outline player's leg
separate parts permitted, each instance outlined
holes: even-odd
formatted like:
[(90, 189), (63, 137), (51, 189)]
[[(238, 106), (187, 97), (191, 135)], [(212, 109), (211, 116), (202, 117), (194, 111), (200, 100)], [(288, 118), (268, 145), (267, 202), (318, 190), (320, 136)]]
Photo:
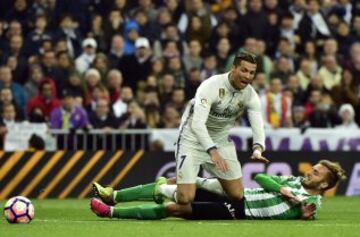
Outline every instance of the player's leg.
[(154, 190), (156, 190), (156, 185), (160, 185), (167, 182), (164, 177), (159, 177), (155, 183), (150, 183), (122, 189), (118, 190), (114, 190), (110, 187), (104, 187), (99, 184), (95, 182), (93, 184), (93, 188), (95, 195), (101, 199), (105, 203), (109, 205), (114, 205), (121, 202), (140, 201), (144, 201), (153, 200)]
[(196, 190), (196, 178), (200, 168), (200, 162), (197, 157), (201, 157), (197, 151), (184, 145), (179, 145), (178, 151), (176, 157), (176, 164), (177, 162), (176, 171), (176, 180), (177, 184), (176, 195), (176, 203), (184, 205), (191, 203), (194, 199)]
[(134, 219), (153, 220), (162, 219), (167, 217), (168, 215), (165, 204), (145, 204), (127, 207), (115, 207), (107, 205), (99, 200), (100, 199), (92, 198), (90, 204), (91, 210), (100, 217), (116, 218), (125, 219)]
[(236, 149), (232, 143), (229, 143), (219, 148), (219, 152), (226, 161), (228, 165), (229, 169), (227, 172), (220, 171), (215, 168), (214, 164), (210, 163), (205, 163), (203, 166), (206, 170), (218, 178), (224, 192), (230, 199), (237, 200), (241, 200), (243, 197), (243, 191), (244, 187), (243, 186), (242, 177), (241, 166), (237, 158)]
[(153, 220), (163, 219), (170, 216), (183, 218), (193, 220), (215, 220), (238, 219), (244, 219), (244, 204), (240, 202), (235, 203), (230, 201), (228, 202), (195, 202), (191, 204), (183, 205), (175, 203), (159, 204), (146, 204), (128, 207), (114, 207), (106, 205), (96, 198), (93, 198), (90, 203), (91, 209), (94, 213), (100, 217), (116, 218), (123, 219), (130, 219)]
[(229, 198), (235, 200), (239, 200), (243, 199), (244, 193), (244, 188), (242, 180), (242, 178), (238, 178), (240, 179), (229, 180), (219, 179), (219, 181), (224, 191)]

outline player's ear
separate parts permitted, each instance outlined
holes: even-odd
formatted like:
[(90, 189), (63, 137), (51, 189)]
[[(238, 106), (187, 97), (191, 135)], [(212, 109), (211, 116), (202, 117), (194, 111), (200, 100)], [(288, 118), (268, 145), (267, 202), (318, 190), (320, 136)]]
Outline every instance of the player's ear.
[(320, 188), (323, 190), (326, 190), (328, 188), (329, 184), (325, 181), (324, 181), (320, 184)]

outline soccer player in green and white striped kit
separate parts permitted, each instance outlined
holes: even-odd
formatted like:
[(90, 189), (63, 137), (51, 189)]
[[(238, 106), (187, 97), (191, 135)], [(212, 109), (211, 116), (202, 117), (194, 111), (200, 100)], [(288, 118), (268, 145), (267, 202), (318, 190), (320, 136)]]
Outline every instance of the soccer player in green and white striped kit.
[[(197, 178), (197, 189), (195, 200), (192, 204), (184, 205), (178, 204), (174, 202), (176, 197), (176, 189), (175, 180), (162, 178), (155, 183), (133, 187), (116, 191), (109, 187), (105, 188), (96, 183), (94, 185), (95, 192), (101, 200), (94, 198), (91, 201), (91, 208), (94, 213), (102, 217), (107, 217), (131, 219), (162, 219), (171, 216), (197, 220), (234, 219), (312, 219), (316, 218), (321, 205), (321, 196), (327, 190), (333, 187), (340, 181), (346, 178), (345, 173), (339, 164), (326, 160), (321, 160), (318, 164), (314, 165), (311, 170), (305, 173), (304, 177), (282, 176), (270, 176), (263, 174), (256, 175), (255, 180), (262, 188), (245, 188), (244, 193), (245, 198), (241, 201), (235, 201), (226, 197), (221, 185), (217, 179), (211, 179)], [(118, 207), (112, 206), (118, 203), (139, 200), (150, 199), (153, 197), (156, 202), (162, 204), (146, 204), (130, 207)], [(163, 204), (164, 198), (171, 201)]]

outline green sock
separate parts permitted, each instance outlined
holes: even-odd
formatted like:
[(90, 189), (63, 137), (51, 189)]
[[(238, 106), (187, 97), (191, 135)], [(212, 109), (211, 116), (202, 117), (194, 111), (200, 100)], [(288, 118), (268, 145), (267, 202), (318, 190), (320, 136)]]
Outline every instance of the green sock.
[(125, 202), (143, 200), (152, 200), (153, 196), (153, 191), (155, 187), (155, 183), (150, 183), (148, 184), (140, 185), (133, 187), (123, 189), (116, 191), (115, 192), (114, 197), (116, 202)]
[(114, 207), (112, 217), (114, 217), (124, 219), (132, 219), (151, 220), (155, 220), (162, 219), (167, 217), (165, 205), (161, 204), (145, 204), (136, 206), (128, 207)]

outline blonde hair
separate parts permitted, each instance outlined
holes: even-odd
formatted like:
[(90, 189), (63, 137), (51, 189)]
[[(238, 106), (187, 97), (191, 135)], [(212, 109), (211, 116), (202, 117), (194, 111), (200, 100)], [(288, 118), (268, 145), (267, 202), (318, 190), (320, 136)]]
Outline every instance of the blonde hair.
[(339, 182), (347, 179), (346, 174), (346, 173), (339, 163), (332, 162), (328, 160), (320, 160), (319, 163), (320, 164), (324, 166), (330, 171), (328, 177), (327, 176), (328, 187), (325, 189), (329, 189), (333, 187)]

